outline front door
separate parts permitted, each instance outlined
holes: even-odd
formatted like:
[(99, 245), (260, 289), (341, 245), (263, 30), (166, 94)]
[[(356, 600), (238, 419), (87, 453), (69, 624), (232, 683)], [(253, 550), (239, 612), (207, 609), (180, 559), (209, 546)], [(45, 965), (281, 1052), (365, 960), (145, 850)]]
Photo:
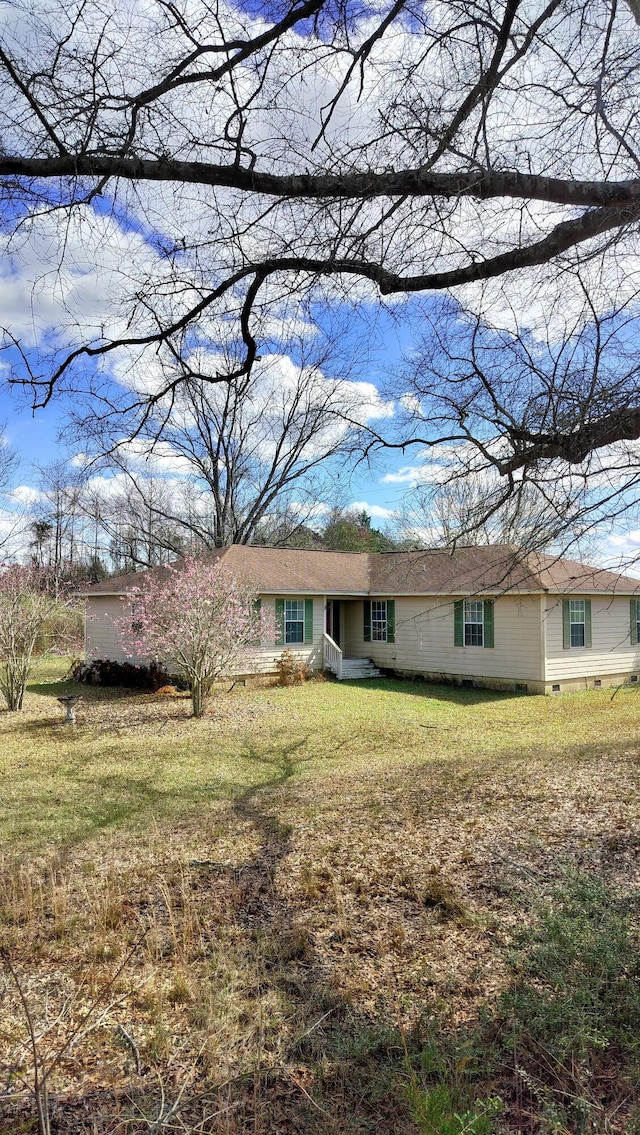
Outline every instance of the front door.
[(341, 637), (340, 614), (341, 602), (328, 600), (326, 612), (326, 630), (328, 635), (332, 638), (336, 645), (341, 646)]

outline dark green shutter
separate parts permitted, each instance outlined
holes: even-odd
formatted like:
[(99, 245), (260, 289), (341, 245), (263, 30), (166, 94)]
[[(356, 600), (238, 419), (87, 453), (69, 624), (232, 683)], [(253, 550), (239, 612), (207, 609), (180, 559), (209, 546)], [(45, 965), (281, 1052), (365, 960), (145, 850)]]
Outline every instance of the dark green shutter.
[(570, 601), (567, 599), (563, 599), (563, 649), (569, 649), (571, 645), (570, 616)]
[(313, 598), (308, 598), (304, 600), (305, 606), (305, 615), (304, 638), (305, 644), (311, 644), (313, 641)]
[(276, 632), (275, 645), (280, 646), (284, 645), (285, 628), (284, 625), (284, 599), (276, 597), (275, 604)]
[(364, 625), (363, 634), (364, 642), (371, 642), (371, 602), (366, 600), (365, 600), (363, 605), (364, 611)]
[(483, 645), (487, 648), (494, 648), (494, 601), (485, 599), (483, 603)]
[(459, 600), (454, 602), (454, 645), (457, 647), (464, 647), (464, 600)]
[(391, 643), (395, 643), (395, 600), (389, 599), (386, 604), (387, 620), (387, 642)]
[(585, 599), (585, 647), (591, 648), (592, 644), (592, 631), (591, 608), (591, 599)]
[(632, 645), (638, 645), (638, 636), (637, 632), (638, 616), (638, 600), (632, 598), (630, 601), (630, 641)]

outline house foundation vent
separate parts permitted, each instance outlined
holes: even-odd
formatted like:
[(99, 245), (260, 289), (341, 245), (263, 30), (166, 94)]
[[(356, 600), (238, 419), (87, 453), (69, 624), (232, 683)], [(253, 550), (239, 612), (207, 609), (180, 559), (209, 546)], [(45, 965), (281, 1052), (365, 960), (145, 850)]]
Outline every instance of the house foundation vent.
[(558, 683), (552, 685), (552, 692), (555, 693), (559, 693), (560, 691), (560, 684)]
[(638, 675), (636, 674), (632, 674), (630, 680), (633, 683), (637, 683), (638, 681)]
[(600, 679), (596, 679), (595, 681), (594, 679), (594, 687), (597, 688), (601, 688), (602, 683)]
[(525, 683), (515, 683), (515, 691), (521, 693), (528, 693), (528, 685)]

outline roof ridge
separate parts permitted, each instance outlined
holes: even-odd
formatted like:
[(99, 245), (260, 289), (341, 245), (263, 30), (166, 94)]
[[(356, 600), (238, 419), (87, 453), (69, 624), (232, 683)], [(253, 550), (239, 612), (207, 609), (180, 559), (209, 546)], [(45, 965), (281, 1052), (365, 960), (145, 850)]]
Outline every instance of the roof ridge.
[(290, 552), (297, 552), (309, 554), (337, 554), (342, 555), (365, 556), (373, 554), (386, 554), (384, 553), (373, 553), (369, 550), (351, 550), (320, 548), (295, 548), (284, 545), (280, 546), (244, 544), (232, 544), (230, 545), (225, 545), (223, 550), (234, 548), (247, 548), (265, 551)]

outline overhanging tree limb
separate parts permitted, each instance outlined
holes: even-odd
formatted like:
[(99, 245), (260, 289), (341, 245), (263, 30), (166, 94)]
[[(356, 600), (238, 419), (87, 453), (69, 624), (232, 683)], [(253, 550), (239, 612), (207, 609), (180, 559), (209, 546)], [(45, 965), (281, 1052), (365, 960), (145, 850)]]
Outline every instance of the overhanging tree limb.
[[(354, 276), (367, 279), (377, 284), (382, 295), (442, 290), (469, 283), (491, 279), (518, 269), (543, 264), (580, 244), (640, 220), (640, 203), (635, 207), (592, 209), (573, 221), (561, 222), (542, 240), (527, 246), (514, 248), (495, 257), (446, 271), (406, 276), (390, 272), (378, 263), (345, 259), (325, 260), (302, 256), (280, 257), (247, 266), (237, 271), (175, 321), (149, 334), (119, 338), (109, 342), (82, 346), (69, 353), (50, 377), (41, 382), (31, 377), (26, 382), (34, 387), (45, 387), (46, 394), (37, 406), (42, 407), (48, 403), (59, 380), (79, 358), (103, 356), (123, 347), (142, 346), (165, 342), (191, 324), (215, 302), (247, 278), (252, 279), (242, 306), (240, 323), (246, 354), (240, 365), (228, 372), (220, 372), (215, 378), (216, 382), (234, 380), (250, 372), (257, 353), (257, 345), (250, 326), (250, 317), (261, 287), (271, 277), (281, 273), (301, 273), (317, 276)], [(167, 392), (164, 386), (160, 392), (163, 397)]]
[(553, 178), (540, 174), (515, 171), (463, 170), (444, 174), (420, 167), (387, 172), (366, 171), (340, 174), (308, 173), (275, 174), (232, 164), (217, 164), (166, 157), (151, 159), (84, 153), (45, 157), (30, 157), (0, 153), (0, 177), (48, 179), (88, 177), (111, 178), (137, 182), (170, 182), (236, 189), (246, 193), (296, 199), (368, 199), (399, 196), (453, 200), (462, 197), (472, 197), (481, 200), (500, 198), (531, 200), (578, 207), (621, 207), (640, 203), (640, 178), (620, 181)]
[(515, 455), (507, 461), (498, 461), (498, 467), (501, 473), (508, 474), (534, 465), (539, 462), (559, 459), (572, 465), (579, 465), (593, 452), (621, 441), (631, 441), (640, 437), (640, 407), (634, 406), (626, 409), (607, 414), (572, 432), (544, 435), (529, 433), (520, 429), (512, 429), (510, 435), (517, 447)]

